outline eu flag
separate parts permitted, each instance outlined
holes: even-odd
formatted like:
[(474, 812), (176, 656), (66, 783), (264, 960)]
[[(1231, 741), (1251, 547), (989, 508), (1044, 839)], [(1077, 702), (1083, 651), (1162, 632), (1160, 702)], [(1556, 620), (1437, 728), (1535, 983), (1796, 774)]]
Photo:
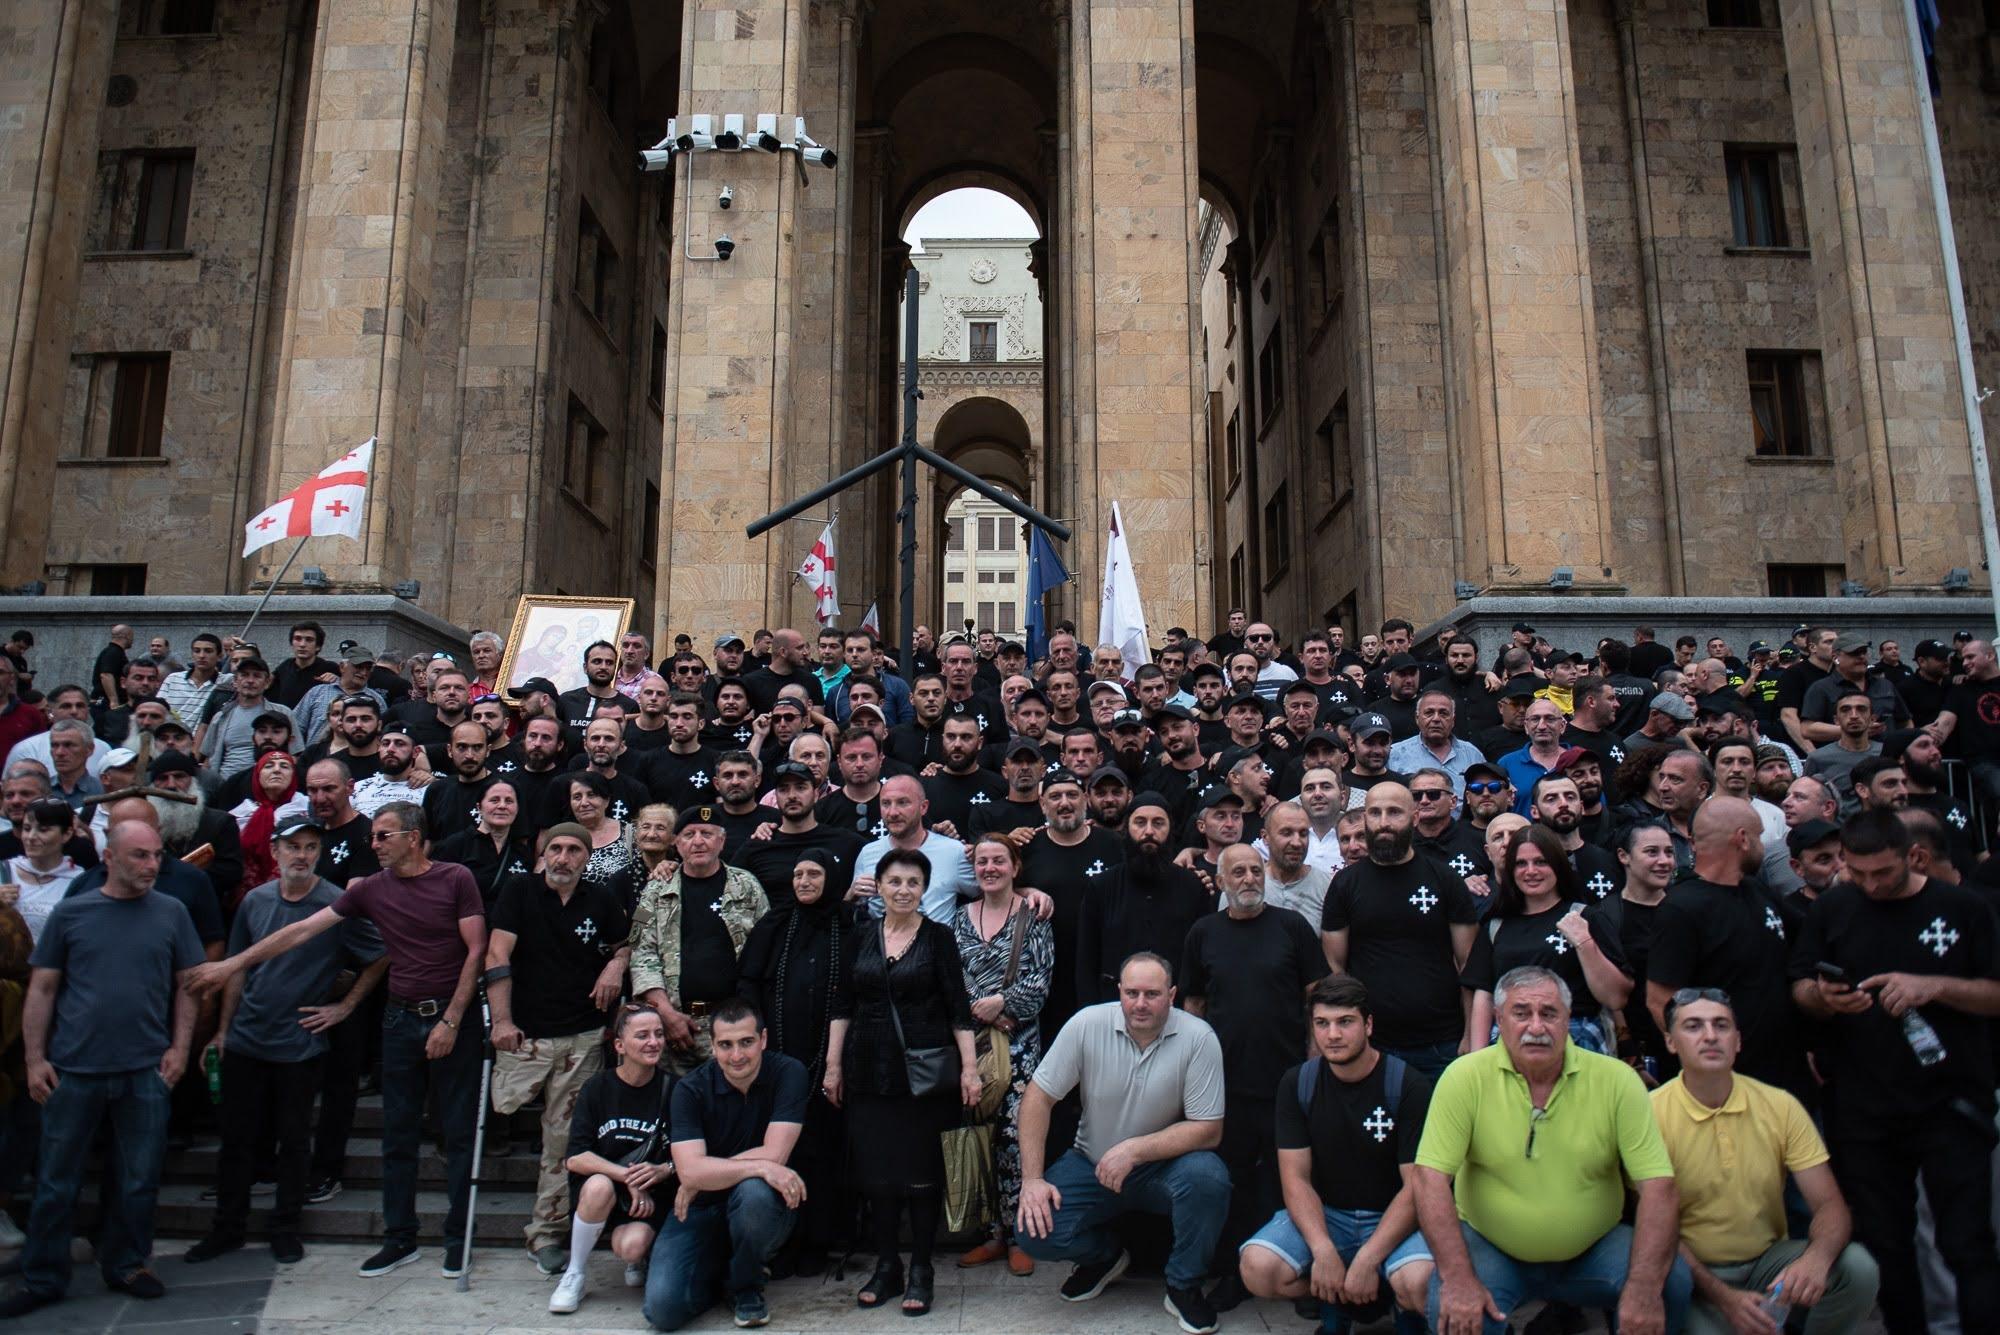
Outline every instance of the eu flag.
[(1048, 592), (1069, 582), (1072, 577), (1055, 552), (1047, 535), (1039, 528), (1027, 524), (1030, 531), (1028, 580), (1027, 585), (1028, 600), (1025, 619), (1028, 640), (1027, 647), (1030, 664), (1046, 656), (1048, 635), (1045, 619), (1044, 600)]

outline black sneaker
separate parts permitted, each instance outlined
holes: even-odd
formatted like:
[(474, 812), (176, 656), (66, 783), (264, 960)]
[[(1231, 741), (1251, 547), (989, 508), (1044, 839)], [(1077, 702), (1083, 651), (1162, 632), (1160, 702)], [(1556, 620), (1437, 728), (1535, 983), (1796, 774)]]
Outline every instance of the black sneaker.
[(338, 1178), (328, 1178), (315, 1183), (309, 1189), (306, 1195), (306, 1201), (310, 1204), (324, 1203), (337, 1197), (342, 1192), (342, 1185)]
[(0, 1300), (0, 1320), (22, 1317), (51, 1304), (61, 1301), (63, 1295), (22, 1288)]
[(208, 1262), (232, 1251), (240, 1249), (244, 1244), (243, 1238), (239, 1235), (210, 1232), (185, 1252), (183, 1258), (186, 1263), (197, 1264)]
[(1223, 1277), (1207, 1294), (1208, 1304), (1219, 1312), (1229, 1311), (1247, 1301), (1251, 1296), (1238, 1275), (1231, 1273)]
[(274, 1261), (281, 1264), (294, 1264), (303, 1259), (305, 1253), (300, 1238), (296, 1233), (286, 1232), (276, 1232), (271, 1237), (269, 1245)]
[(1097, 1298), (1106, 1287), (1124, 1274), (1130, 1263), (1129, 1253), (1121, 1249), (1117, 1256), (1107, 1262), (1076, 1265), (1059, 1287), (1059, 1295), (1066, 1301), (1079, 1302)]
[(441, 1277), (455, 1279), (465, 1274), (464, 1244), (462, 1237), (446, 1242), (441, 1270)]
[(107, 1287), (137, 1299), (154, 1300), (164, 1297), (166, 1290), (161, 1280), (149, 1270), (142, 1267), (116, 1280), (108, 1281)]
[(762, 1291), (749, 1291), (735, 1296), (733, 1323), (739, 1329), (761, 1328), (769, 1324), (770, 1318), (768, 1304)]
[(416, 1262), (419, 1258), (419, 1248), (412, 1242), (389, 1242), (358, 1267), (357, 1273), (364, 1277), (378, 1277), (389, 1273), (405, 1265)]
[(1191, 1335), (1210, 1335), (1219, 1328), (1219, 1319), (1215, 1310), (1198, 1288), (1181, 1288), (1167, 1286), (1163, 1304), (1166, 1311), (1176, 1319), (1181, 1330)]

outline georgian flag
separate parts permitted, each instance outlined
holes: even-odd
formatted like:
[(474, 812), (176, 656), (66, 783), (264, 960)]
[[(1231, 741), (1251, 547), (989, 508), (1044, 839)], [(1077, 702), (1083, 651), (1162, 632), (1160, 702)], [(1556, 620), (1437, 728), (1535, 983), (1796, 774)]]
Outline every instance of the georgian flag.
[(244, 556), (281, 539), (314, 536), (358, 537), (362, 534), (363, 512), (375, 440), (373, 436), (250, 520), (246, 527)]
[(881, 630), (878, 603), (871, 601), (860, 623), (860, 629), (868, 631), (879, 639), (881, 635)]
[(796, 572), (811, 590), (815, 599), (815, 616), (819, 625), (826, 626), (838, 617), (833, 525), (830, 520)]

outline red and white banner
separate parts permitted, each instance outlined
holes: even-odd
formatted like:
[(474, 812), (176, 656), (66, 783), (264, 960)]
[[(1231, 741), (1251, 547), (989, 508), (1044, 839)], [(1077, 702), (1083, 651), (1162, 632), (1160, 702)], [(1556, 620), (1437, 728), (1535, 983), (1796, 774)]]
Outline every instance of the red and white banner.
[(871, 602), (860, 623), (860, 629), (868, 631), (879, 639), (881, 635), (881, 630), (878, 603)]
[(838, 616), (833, 526), (829, 521), (797, 572), (811, 590), (815, 599), (815, 616), (819, 625), (824, 626), (833, 622)]
[(314, 536), (361, 536), (363, 513), (375, 440), (374, 436), (252, 518), (246, 526), (244, 557), (272, 543), (291, 538)]

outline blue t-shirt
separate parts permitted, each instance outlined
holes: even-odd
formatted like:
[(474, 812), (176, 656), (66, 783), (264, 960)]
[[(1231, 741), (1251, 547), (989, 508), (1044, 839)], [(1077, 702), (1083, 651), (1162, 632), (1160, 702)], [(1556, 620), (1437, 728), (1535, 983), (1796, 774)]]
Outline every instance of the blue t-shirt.
[[(309, 1060), (328, 1050), (328, 1036), (302, 1028), (299, 1008), (328, 1002), (334, 981), (343, 966), (370, 964), (384, 953), (383, 943), (371, 920), (351, 917), (298, 946), (248, 970), (226, 1040), (229, 1051), (270, 1062), (295, 1063)], [(229, 954), (233, 956), (282, 929), (332, 906), (343, 892), (323, 878), (297, 903), (284, 899), (275, 880), (250, 891), (240, 905), (230, 935)]]
[[(775, 1122), (803, 1124), (809, 1095), (807, 1070), (801, 1062), (787, 1055), (766, 1050), (759, 1072), (748, 1091), (739, 1093), (726, 1078), (717, 1062), (711, 1058), (679, 1081), (671, 1094), (671, 1143), (701, 1141), (710, 1157), (730, 1158), (762, 1145), (770, 1125)], [(728, 1192), (703, 1192), (696, 1203), (709, 1204), (727, 1198)]]
[(46, 1055), (58, 1072), (86, 1074), (124, 1073), (156, 1067), (171, 1041), (177, 973), (204, 962), (203, 950), (186, 908), (168, 895), (150, 892), (133, 899), (116, 899), (98, 892), (64, 899), (51, 911), (31, 956), (32, 967), (62, 971)]

